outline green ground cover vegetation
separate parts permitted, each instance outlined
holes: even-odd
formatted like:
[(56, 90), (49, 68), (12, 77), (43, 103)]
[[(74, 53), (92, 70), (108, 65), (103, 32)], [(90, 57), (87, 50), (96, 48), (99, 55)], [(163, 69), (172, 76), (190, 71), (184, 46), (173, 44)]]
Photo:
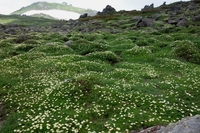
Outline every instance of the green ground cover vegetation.
[[(0, 132), (3, 133), (21, 133), (70, 132), (82, 133), (95, 132), (120, 132), (124, 133), (156, 125), (165, 125), (179, 120), (185, 117), (199, 114), (200, 110), (200, 51), (199, 26), (181, 27), (169, 27), (165, 25), (164, 30), (151, 30), (147, 28), (142, 28), (138, 30), (126, 30), (114, 34), (102, 31), (85, 33), (76, 32), (68, 33), (45, 33), (33, 32), (16, 35), (8, 35), (1, 33), (5, 37), (0, 39), (0, 103), (5, 107), (2, 114), (6, 120)], [(67, 39), (74, 42), (69, 45), (65, 45)], [(126, 25), (128, 27), (133, 25)]]
[[(107, 132), (111, 131), (126, 132), (143, 127), (147, 127), (160, 124), (166, 124), (177, 121), (184, 117), (198, 114), (200, 110), (199, 100), (200, 76), (200, 71), (199, 62), (200, 56), (199, 43), (196, 43), (197, 34), (182, 33), (184, 40), (175, 39), (180, 37), (180, 33), (162, 34), (158, 35), (134, 31), (115, 34), (108, 34), (109, 39), (104, 39), (106, 33), (93, 33), (81, 34), (81, 38), (78, 34), (39, 34), (26, 34), (32, 38), (37, 38), (32, 45), (28, 40), (19, 44), (13, 42), (18, 38), (11, 36), (5, 39), (1, 40), (0, 45), (1, 50), (0, 55), (1, 60), (0, 67), (1, 78), (0, 93), (1, 98), (7, 109), (6, 113), (8, 118), (4, 125), (1, 132), (90, 132), (94, 131), (99, 132)], [(71, 40), (75, 40), (73, 44), (69, 46), (63, 45), (62, 37), (67, 37)], [(61, 41), (54, 42), (54, 36)], [(137, 36), (136, 40), (131, 38)]]

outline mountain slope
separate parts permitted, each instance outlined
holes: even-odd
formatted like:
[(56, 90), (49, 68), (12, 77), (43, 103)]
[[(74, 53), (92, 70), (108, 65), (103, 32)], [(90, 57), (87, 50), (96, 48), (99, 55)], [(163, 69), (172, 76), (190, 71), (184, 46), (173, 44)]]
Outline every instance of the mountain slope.
[[(38, 132), (42, 133), (49, 132), (78, 132), (83, 133), (94, 132), (101, 133), (105, 132), (138, 133), (137, 130), (159, 125), (165, 126), (170, 123), (175, 122), (185, 117), (199, 114), (200, 110), (200, 65), (200, 14), (199, 16), (200, 3), (188, 2), (178, 2), (172, 4), (145, 11), (128, 11), (112, 12), (112, 14), (106, 14), (104, 12), (92, 17), (81, 18), (76, 20), (64, 21), (49, 20), (42, 18), (37, 18), (17, 15), (7, 16), (0, 16), (0, 23), (3, 17), (3, 21), (13, 20), (12, 23), (5, 24), (0, 24), (0, 114), (0, 133), (22, 133)], [(4, 122), (1, 129), (1, 123), (2, 119)], [(183, 126), (189, 128), (188, 123)]]
[(82, 14), (87, 13), (92, 16), (93, 15), (95, 15), (97, 11), (89, 9), (82, 9), (84, 8), (75, 7), (64, 2), (62, 4), (56, 3), (41, 2), (37, 2), (35, 3), (34, 3), (26, 7), (22, 7), (22, 8), (12, 13), (11, 14), (11, 15), (15, 14), (17, 15), (21, 15), (29, 11), (36, 10), (61, 10), (75, 13)]

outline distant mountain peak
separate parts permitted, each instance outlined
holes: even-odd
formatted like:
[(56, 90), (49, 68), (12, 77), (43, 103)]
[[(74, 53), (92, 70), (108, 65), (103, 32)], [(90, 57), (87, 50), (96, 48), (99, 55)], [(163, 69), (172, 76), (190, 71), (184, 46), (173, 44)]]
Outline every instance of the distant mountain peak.
[[(41, 2), (36, 2), (28, 6), (24, 7), (23, 7), (20, 9), (10, 14), (22, 15), (28, 13), (26, 12), (37, 11), (41, 11), (43, 12), (41, 13), (45, 13), (43, 11), (51, 10), (57, 10), (69, 12), (75, 13), (80, 15), (86, 13), (91, 16), (95, 15), (98, 12), (94, 10), (81, 8), (72, 6), (72, 5), (65, 2), (64, 2), (60, 4), (61, 3), (57, 3)], [(50, 14), (46, 14), (51, 16), (53, 15)], [(34, 15), (33, 13), (32, 15)], [(45, 15), (41, 15), (43, 16)], [(38, 15), (38, 12), (37, 13)]]

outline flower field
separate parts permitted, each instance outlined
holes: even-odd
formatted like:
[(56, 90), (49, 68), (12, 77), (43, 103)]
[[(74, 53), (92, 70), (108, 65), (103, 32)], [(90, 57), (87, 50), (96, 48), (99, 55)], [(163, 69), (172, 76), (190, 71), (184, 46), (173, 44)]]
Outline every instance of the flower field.
[[(65, 132), (82, 133), (97, 133), (118, 132), (127, 133), (131, 131), (156, 125), (165, 125), (171, 122), (175, 122), (187, 116), (192, 116), (200, 113), (200, 108), (200, 42), (197, 34), (183, 33), (165, 33), (159, 34), (136, 31), (132, 31), (114, 34), (101, 32), (80, 34), (80, 33), (67, 34), (51, 33), (30, 33), (26, 35), (32, 38), (21, 43), (14, 43), (18, 36), (10, 36), (0, 41), (0, 102), (6, 107), (6, 120), (0, 132), (5, 133), (29, 133), (33, 132), (44, 133), (61, 133)], [(66, 46), (63, 38), (74, 41), (71, 45)]]

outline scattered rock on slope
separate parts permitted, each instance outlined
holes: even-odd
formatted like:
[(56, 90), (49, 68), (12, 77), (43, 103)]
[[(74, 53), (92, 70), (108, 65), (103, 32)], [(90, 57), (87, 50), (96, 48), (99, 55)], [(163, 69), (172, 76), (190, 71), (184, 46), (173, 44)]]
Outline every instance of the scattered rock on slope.
[(103, 10), (102, 12), (98, 12), (97, 15), (102, 15), (111, 14), (116, 12), (115, 8), (111, 7), (113, 6), (107, 5)]
[(189, 117), (185, 118), (180, 121), (179, 122), (170, 124), (166, 127), (162, 129), (161, 130), (156, 132), (157, 133), (200, 133), (200, 115), (195, 115), (197, 116)]
[(169, 25), (170, 24), (177, 26), (183, 26), (188, 27), (189, 25), (189, 23), (187, 19), (183, 17), (182, 18), (176, 19), (170, 19), (166, 21)]
[(156, 20), (147, 18), (143, 18), (139, 20), (136, 24), (136, 28), (145, 27), (153, 27), (154, 21)]
[(131, 131), (131, 133), (200, 133), (200, 115), (195, 115), (197, 116), (189, 117), (185, 118), (180, 121), (176, 123), (172, 123), (165, 127), (161, 126), (155, 126), (145, 129), (144, 129), (140, 131)]
[(154, 4), (153, 3), (150, 5), (145, 5), (143, 9), (141, 10), (149, 10), (154, 9)]
[(80, 18), (84, 18), (88, 17), (88, 14), (87, 13), (80, 15), (79, 19)]

